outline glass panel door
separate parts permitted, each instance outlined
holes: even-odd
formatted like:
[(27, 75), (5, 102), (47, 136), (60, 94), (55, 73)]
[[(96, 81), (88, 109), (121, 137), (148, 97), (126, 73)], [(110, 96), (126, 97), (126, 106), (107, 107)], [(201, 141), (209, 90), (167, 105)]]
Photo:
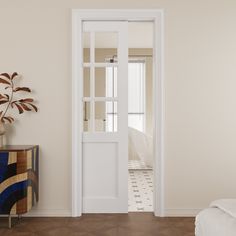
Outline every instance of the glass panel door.
[[(88, 48), (84, 48), (84, 60), (82, 64), (83, 78), (84, 86), (83, 84), (84, 121), (84, 130), (82, 138), (83, 143), (82, 147), (83, 157), (83, 213), (128, 213), (128, 173), (127, 169), (128, 165), (128, 118), (127, 114), (128, 108), (128, 44), (127, 36), (128, 32), (128, 26), (127, 22), (90, 21), (83, 23), (83, 27), (84, 39), (88, 41), (82, 43)], [(112, 86), (112, 91), (107, 90), (107, 85)], [(110, 74), (113, 76), (108, 78), (106, 74)], [(118, 58), (115, 61), (111, 58)]]

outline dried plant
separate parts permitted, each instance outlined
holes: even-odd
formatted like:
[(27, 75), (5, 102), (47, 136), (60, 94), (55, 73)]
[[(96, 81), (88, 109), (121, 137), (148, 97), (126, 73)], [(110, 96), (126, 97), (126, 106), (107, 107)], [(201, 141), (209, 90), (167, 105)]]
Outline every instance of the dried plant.
[[(0, 85), (6, 86), (4, 88), (6, 91), (6, 93), (0, 93), (0, 121), (4, 123), (8, 122), (11, 123), (14, 121), (14, 118), (10, 116), (7, 116), (7, 113), (10, 107), (11, 109), (17, 108), (20, 115), (26, 111), (33, 111), (37, 112), (38, 108), (33, 104), (35, 99), (31, 98), (19, 99), (14, 99), (14, 94), (20, 92), (24, 92), (31, 93), (31, 89), (27, 87), (15, 87), (14, 83), (17, 78), (19, 78), (19, 77), (18, 73), (14, 72), (12, 75), (5, 73), (0, 74)], [(1, 106), (1, 105), (5, 105), (6, 106)], [(2, 109), (1, 111), (1, 107), (3, 107)]]

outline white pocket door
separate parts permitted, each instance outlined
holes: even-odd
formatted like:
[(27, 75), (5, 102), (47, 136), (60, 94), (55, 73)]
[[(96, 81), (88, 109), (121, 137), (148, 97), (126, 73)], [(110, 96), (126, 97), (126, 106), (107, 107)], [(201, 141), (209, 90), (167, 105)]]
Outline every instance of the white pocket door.
[[(127, 22), (113, 21), (115, 22), (101, 21), (88, 21), (83, 23), (83, 35), (89, 42), (84, 50), (83, 71), (84, 93), (83, 97), (84, 111), (84, 120), (83, 124), (84, 128), (83, 137), (83, 174), (83, 213), (124, 213), (128, 212), (128, 162), (127, 103), (128, 52), (127, 39), (128, 35)], [(106, 59), (100, 57), (101, 48), (104, 43), (111, 45), (114, 58), (107, 54)], [(114, 48), (115, 42), (117, 46)]]

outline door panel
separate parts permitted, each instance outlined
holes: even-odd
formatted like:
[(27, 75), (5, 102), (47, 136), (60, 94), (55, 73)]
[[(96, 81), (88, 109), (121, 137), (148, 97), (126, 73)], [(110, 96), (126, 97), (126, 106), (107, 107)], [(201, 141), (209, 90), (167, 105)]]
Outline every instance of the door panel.
[[(86, 158), (84, 160), (84, 166), (87, 170), (84, 174), (84, 180), (86, 184), (84, 186), (84, 197), (88, 198), (101, 197), (110, 197), (117, 198), (117, 176), (116, 172), (117, 158), (118, 158), (117, 153), (117, 143), (105, 143), (101, 142), (99, 143), (93, 142), (95, 143), (84, 143), (84, 153), (86, 154)], [(104, 162), (108, 167), (104, 172)], [(90, 168), (86, 168), (91, 164), (89, 163), (93, 163)], [(96, 153), (96, 155), (93, 154)]]
[[(101, 21), (99, 22), (91, 21), (83, 23), (83, 38), (89, 42), (83, 42), (84, 48), (83, 76), (84, 88), (83, 102), (84, 106), (84, 113), (83, 152), (83, 213), (128, 213), (128, 145), (127, 108), (128, 48), (127, 44), (128, 26), (127, 22), (113, 22)], [(111, 51), (113, 55), (105, 55), (100, 45), (104, 45), (103, 40), (105, 40), (110, 46), (114, 46)], [(107, 73), (113, 74), (113, 81), (107, 81)], [(108, 84), (114, 88), (112, 92), (107, 88)], [(115, 61), (110, 59), (116, 57)]]

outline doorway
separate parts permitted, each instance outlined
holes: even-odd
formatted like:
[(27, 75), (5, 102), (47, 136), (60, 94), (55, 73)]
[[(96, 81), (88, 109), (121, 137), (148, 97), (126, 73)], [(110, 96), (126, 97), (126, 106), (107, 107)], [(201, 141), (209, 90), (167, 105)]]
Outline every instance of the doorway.
[(128, 73), (128, 143), (129, 147), (128, 158), (128, 212), (154, 212), (153, 199), (153, 150), (153, 98), (152, 94), (153, 82), (153, 30), (154, 26), (153, 22), (143, 22), (129, 22), (128, 25), (129, 50)]
[[(127, 117), (128, 111), (127, 101), (128, 83), (127, 79), (128, 71), (128, 35), (127, 26), (128, 22), (137, 20), (154, 22), (154, 38), (153, 63), (154, 67), (153, 72), (154, 77), (153, 86), (154, 95), (153, 114), (155, 118), (153, 121), (153, 152), (154, 178), (155, 188), (161, 191), (154, 191), (154, 211), (155, 215), (163, 216), (164, 199), (163, 194), (163, 126), (163, 56), (163, 46), (162, 48), (163, 32), (162, 11), (158, 10), (128, 11), (104, 10), (73, 10), (73, 34), (72, 38), (73, 42), (72, 52), (73, 56), (73, 89), (72, 100), (73, 104), (72, 151), (72, 216), (79, 216), (83, 213), (111, 213), (128, 212), (128, 189), (127, 185), (128, 173), (127, 169), (128, 163), (128, 121)], [(111, 57), (107, 54), (106, 59), (101, 61), (97, 56), (96, 45), (102, 32), (104, 37), (104, 31), (106, 36), (116, 39), (117, 46), (116, 53), (112, 53), (113, 56), (117, 54), (117, 63), (115, 57)], [(110, 94), (107, 90), (108, 86), (104, 86), (106, 91), (97, 89), (96, 83), (101, 84), (102, 79), (107, 80), (108, 76), (102, 76), (96, 80), (96, 70), (106, 74), (113, 73), (117, 69), (117, 79), (112, 81), (116, 84), (117, 91)], [(85, 52), (81, 43), (84, 37), (89, 37), (90, 49), (88, 62), (86, 62)], [(87, 82), (84, 81), (85, 77), (88, 77)], [(85, 97), (85, 91), (89, 92)], [(85, 36), (87, 32), (90, 36)], [(86, 85), (89, 89), (85, 89)]]

